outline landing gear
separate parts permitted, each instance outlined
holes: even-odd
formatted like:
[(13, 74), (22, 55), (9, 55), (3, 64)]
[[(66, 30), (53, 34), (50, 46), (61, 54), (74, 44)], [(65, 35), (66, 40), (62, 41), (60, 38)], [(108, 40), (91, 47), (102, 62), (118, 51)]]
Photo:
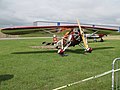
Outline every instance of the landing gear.
[(104, 42), (105, 41), (101, 38), (100, 42)]
[(64, 54), (64, 53), (63, 49), (59, 49), (58, 52), (58, 54)]
[(85, 51), (89, 53), (91, 53), (93, 49), (91, 48), (87, 48)]
[(63, 49), (59, 49), (58, 52), (59, 55), (62, 56), (68, 56), (68, 54), (65, 54)]

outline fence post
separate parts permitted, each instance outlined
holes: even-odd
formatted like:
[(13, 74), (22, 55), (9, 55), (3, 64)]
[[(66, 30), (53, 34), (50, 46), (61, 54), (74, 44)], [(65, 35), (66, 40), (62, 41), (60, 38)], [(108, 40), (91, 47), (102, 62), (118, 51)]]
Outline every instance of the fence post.
[[(114, 65), (117, 60), (120, 60), (120, 58), (117, 58), (113, 60), (112, 67), (112, 90), (114, 90)], [(117, 88), (115, 89), (117, 90)]]
[(118, 32), (120, 32), (120, 26), (118, 29)]

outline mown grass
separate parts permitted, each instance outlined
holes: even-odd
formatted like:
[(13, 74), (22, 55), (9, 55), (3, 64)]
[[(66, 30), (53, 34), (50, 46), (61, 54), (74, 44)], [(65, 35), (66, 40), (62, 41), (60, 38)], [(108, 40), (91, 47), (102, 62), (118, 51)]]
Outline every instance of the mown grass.
[[(1, 40), (0, 43), (0, 89), (3, 90), (51, 90), (54, 88), (70, 83), (84, 79), (107, 71), (111, 70), (111, 65), (114, 58), (120, 57), (120, 41), (118, 40), (106, 40), (105, 42), (99, 43), (101, 42), (94, 43), (90, 43), (90, 47), (92, 47), (94, 52), (90, 53), (84, 53), (82, 49), (79, 46), (73, 47), (65, 52), (70, 56), (64, 57), (62, 57), (58, 55), (56, 50), (52, 50), (36, 48), (32, 48), (29, 46), (40, 46), (42, 41), (51, 41), (51, 39), (30, 39), (28, 40)], [(111, 74), (108, 75), (94, 80), (93, 80), (86, 82), (81, 83), (77, 85), (72, 86), (65, 89), (63, 90), (110, 90), (111, 88)]]

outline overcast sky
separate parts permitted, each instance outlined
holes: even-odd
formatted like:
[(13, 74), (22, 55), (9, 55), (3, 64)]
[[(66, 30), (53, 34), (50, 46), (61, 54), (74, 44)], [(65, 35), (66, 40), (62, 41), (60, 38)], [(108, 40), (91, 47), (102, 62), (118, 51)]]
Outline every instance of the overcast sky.
[(10, 26), (27, 25), (32, 25), (32, 22), (36, 20), (41, 20), (60, 21), (66, 21), (75, 22), (76, 18), (79, 18), (82, 23), (88, 23), (105, 24), (109, 24), (120, 25), (120, 0), (0, 0), (0, 27), (6, 26)]

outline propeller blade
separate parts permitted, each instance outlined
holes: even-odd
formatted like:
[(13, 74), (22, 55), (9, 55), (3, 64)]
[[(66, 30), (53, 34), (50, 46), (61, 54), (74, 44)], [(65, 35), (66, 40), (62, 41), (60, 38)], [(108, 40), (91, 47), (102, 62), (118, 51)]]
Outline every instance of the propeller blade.
[(80, 32), (84, 45), (87, 50), (88, 47), (87, 38), (85, 38), (85, 35), (81, 27), (79, 20), (77, 18), (78, 27), (79, 25)]

